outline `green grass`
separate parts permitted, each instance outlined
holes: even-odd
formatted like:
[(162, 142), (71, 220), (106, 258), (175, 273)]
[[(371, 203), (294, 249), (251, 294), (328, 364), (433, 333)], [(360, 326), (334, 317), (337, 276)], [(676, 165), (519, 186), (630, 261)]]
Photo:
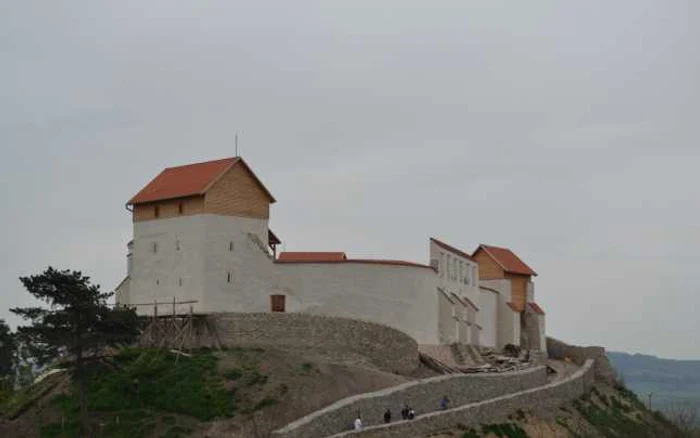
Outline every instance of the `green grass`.
[[(133, 348), (124, 350), (114, 357), (114, 366), (99, 366), (92, 369), (88, 375), (88, 403), (91, 419), (100, 424), (99, 437), (135, 437), (149, 436), (156, 428), (163, 413), (162, 423), (167, 427), (166, 437), (174, 438), (189, 434), (189, 429), (178, 424), (174, 414), (179, 414), (205, 421), (234, 415), (236, 411), (236, 390), (227, 391), (224, 385), (226, 378), (216, 372), (217, 358), (209, 351), (196, 352), (190, 357), (177, 357), (161, 350)], [(78, 428), (78, 394), (74, 388), (70, 393), (56, 396), (52, 401), (64, 416), (64, 424), (56, 423), (42, 427), (42, 437), (51, 438), (76, 436)], [(262, 380), (258, 372), (252, 377), (256, 382)]]
[(32, 403), (54, 387), (60, 380), (64, 378), (64, 373), (49, 376), (37, 384), (19, 390), (11, 393), (7, 393), (0, 405), (0, 415), (11, 419), (15, 418), (24, 412)]
[(230, 380), (236, 380), (240, 378), (244, 373), (240, 370), (235, 368), (233, 369), (229, 369), (224, 372), (224, 377), (225, 377)]
[(644, 416), (638, 412), (646, 410), (634, 394), (618, 388), (619, 399), (618, 396), (604, 397), (598, 393), (602, 406), (592, 402), (590, 397), (584, 397), (574, 402), (574, 406), (581, 414), (596, 430), (602, 436), (608, 438), (628, 437), (649, 438), (655, 438), (676, 430), (671, 423), (661, 415), (653, 418), (661, 424), (662, 430), (652, 422), (644, 421)]
[(313, 369), (313, 364), (309, 362), (305, 362), (301, 364), (301, 373), (304, 374), (309, 374)]
[(503, 423), (501, 424), (492, 424), (482, 425), (481, 429), (483, 434), (487, 436), (490, 432), (500, 438), (530, 438), (527, 434), (521, 427), (514, 423)]
[(175, 425), (177, 426), (169, 427), (163, 436), (162, 434), (162, 438), (176, 438), (185, 437), (192, 433), (191, 429)]
[(461, 438), (480, 438), (480, 436), (476, 430), (472, 428), (468, 428), (464, 433)]
[(180, 357), (176, 362), (176, 357), (163, 351), (139, 349), (126, 349), (114, 358), (119, 370), (95, 369), (89, 378), (88, 393), (89, 407), (90, 411), (108, 411), (126, 409), (151, 409), (187, 415), (205, 421), (218, 417), (230, 417), (235, 413), (234, 394), (226, 391), (223, 377), (216, 373), (217, 358), (209, 352), (196, 353), (189, 357)]

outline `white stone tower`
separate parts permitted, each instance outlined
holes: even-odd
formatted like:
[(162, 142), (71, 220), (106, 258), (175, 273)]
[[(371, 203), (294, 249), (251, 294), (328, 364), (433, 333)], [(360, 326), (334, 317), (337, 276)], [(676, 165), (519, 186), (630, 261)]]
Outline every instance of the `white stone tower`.
[(128, 245), (127, 276), (117, 289), (117, 303), (136, 306), (140, 314), (153, 314), (153, 303), (158, 302), (159, 312), (172, 313), (172, 302), (195, 301), (177, 306), (177, 312), (187, 312), (192, 304), (194, 312), (266, 311), (270, 309), (268, 292), (273, 273), (273, 254), (279, 241), (268, 229), (270, 205), (276, 201), (242, 158), (237, 157), (170, 168), (165, 169), (126, 204), (133, 216), (133, 239)]

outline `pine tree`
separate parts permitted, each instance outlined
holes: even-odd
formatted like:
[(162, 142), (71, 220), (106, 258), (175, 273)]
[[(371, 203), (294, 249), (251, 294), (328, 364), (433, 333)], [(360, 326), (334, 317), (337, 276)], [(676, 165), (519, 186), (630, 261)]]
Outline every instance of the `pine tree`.
[(39, 364), (46, 364), (60, 357), (62, 362), (72, 370), (74, 380), (78, 385), (80, 408), (80, 419), (82, 436), (88, 436), (88, 415), (86, 373), (87, 368), (95, 361), (104, 359), (105, 347), (125, 345), (133, 342), (139, 334), (138, 319), (133, 309), (109, 306), (106, 301), (113, 293), (101, 293), (99, 286), (90, 283), (90, 278), (78, 271), (58, 270), (50, 267), (41, 274), (27, 277), (20, 277), (20, 281), (32, 296), (48, 305), (48, 308), (40, 307), (14, 308), (9, 310), (25, 319), (31, 321), (31, 325), (18, 327), (18, 336), (27, 346)]
[(17, 358), (17, 345), (15, 337), (10, 328), (3, 319), (0, 319), (0, 391), (11, 391), (14, 385), (14, 373), (16, 368)]

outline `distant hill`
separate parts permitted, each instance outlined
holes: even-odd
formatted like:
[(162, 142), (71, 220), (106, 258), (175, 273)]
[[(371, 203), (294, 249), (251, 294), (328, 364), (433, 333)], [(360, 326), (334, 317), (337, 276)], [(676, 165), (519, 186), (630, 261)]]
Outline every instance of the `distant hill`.
[(675, 404), (690, 403), (700, 407), (700, 360), (683, 360), (665, 359), (654, 356), (639, 354), (632, 354), (616, 352), (607, 352), (607, 356), (622, 377), (629, 388), (638, 393), (643, 401), (647, 403), (647, 394), (653, 393), (652, 400), (653, 408), (666, 410)]

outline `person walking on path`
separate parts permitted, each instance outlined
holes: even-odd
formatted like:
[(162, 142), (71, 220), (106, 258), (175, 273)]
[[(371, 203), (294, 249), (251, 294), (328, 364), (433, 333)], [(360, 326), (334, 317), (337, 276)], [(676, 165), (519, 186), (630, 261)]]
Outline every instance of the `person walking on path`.
[(404, 404), (404, 406), (402, 410), (401, 411), (402, 418), (403, 420), (407, 420), (408, 418), (409, 409), (407, 404)]
[(363, 425), (362, 422), (360, 415), (358, 413), (358, 415), (354, 422), (354, 429), (357, 430), (361, 430)]
[(390, 423), (391, 421), (391, 413), (390, 409), (387, 409), (384, 414), (383, 416), (384, 420), (384, 423)]
[(445, 396), (447, 395), (443, 396), (440, 402), (440, 409), (443, 410), (447, 410), (449, 405), (449, 400), (447, 396)]

